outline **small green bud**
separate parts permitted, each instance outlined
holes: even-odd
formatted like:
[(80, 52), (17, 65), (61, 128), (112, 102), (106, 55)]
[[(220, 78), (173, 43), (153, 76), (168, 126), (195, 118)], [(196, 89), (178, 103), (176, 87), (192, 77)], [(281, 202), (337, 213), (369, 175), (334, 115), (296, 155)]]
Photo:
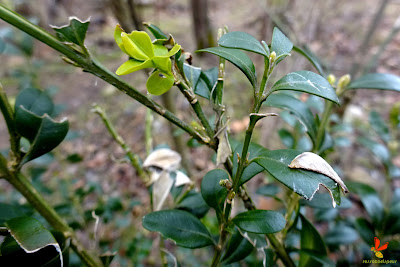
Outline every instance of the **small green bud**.
[(274, 51), (272, 51), (269, 58), (270, 62), (270, 64), (273, 64), (275, 62), (276, 58), (276, 52)]
[(336, 94), (340, 96), (344, 91), (350, 82), (351, 80), (351, 76), (348, 74), (341, 76), (340, 79), (338, 81), (337, 85)]
[(328, 82), (333, 86), (336, 82), (336, 78), (333, 74), (329, 74), (327, 77)]
[(236, 194), (232, 189), (231, 192), (230, 190), (227, 197), (227, 201), (230, 205), (232, 202), (232, 201), (234, 198)]
[(229, 191), (232, 187), (232, 182), (228, 179), (223, 179), (225, 180), (220, 180), (219, 184), (221, 185), (219, 186), (226, 187)]

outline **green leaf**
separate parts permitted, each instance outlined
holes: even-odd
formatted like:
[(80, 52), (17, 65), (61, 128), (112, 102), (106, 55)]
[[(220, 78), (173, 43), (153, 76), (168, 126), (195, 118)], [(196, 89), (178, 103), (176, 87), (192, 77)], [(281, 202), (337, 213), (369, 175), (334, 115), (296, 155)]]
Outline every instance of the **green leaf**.
[(307, 105), (300, 100), (292, 96), (282, 93), (274, 94), (269, 96), (265, 102), (265, 105), (272, 107), (275, 107), (287, 110), (294, 114), (295, 116), (305, 128), (308, 134), (313, 142), (314, 144), (317, 134), (317, 127), (315, 122), (314, 117), (311, 111), (307, 106)]
[(291, 132), (286, 129), (282, 128), (278, 130), (278, 134), (280, 138), (283, 145), (288, 148), (294, 148), (295, 140)]
[(272, 176), (292, 190), (303, 197), (307, 200), (312, 200), (315, 193), (319, 190), (319, 186), (322, 185), (328, 190), (332, 197), (334, 207), (336, 202), (336, 204), (340, 205), (340, 196), (339, 185), (333, 180), (325, 175), (314, 172), (301, 169), (290, 169), (288, 166), (295, 157), (301, 153), (301, 152), (294, 150), (276, 150), (265, 152), (253, 160), (270, 173)]
[(266, 234), (275, 233), (280, 231), (284, 228), (286, 224), (286, 220), (280, 213), (275, 211), (259, 210), (252, 210), (246, 212), (240, 213), (233, 218), (232, 220), (236, 226), (245, 231), (252, 233), (262, 234)]
[[(300, 246), (301, 250), (309, 250), (321, 256), (326, 257), (327, 255), (327, 250), (324, 242), (322, 238), (318, 232), (310, 222), (301, 214), (300, 215), (302, 224), (301, 233), (301, 239)], [(300, 253), (299, 267), (310, 266), (323, 266), (320, 263), (305, 253)]]
[(304, 47), (303, 49), (298, 46), (293, 46), (293, 51), (297, 52), (303, 56), (314, 66), (321, 76), (325, 76), (325, 74), (322, 65), (319, 60), (317, 56), (314, 54), (312, 52), (308, 47)]
[(171, 75), (166, 74), (161, 71), (157, 70), (148, 78), (146, 85), (148, 92), (154, 95), (161, 95), (168, 91), (173, 85), (174, 83), (174, 77)]
[(329, 245), (336, 246), (352, 244), (358, 240), (359, 238), (357, 231), (343, 223), (338, 223), (336, 224), (335, 224), (334, 228), (328, 231), (326, 235), (325, 236), (324, 235), (325, 243)]
[[(240, 185), (244, 184), (252, 178), (259, 173), (263, 171), (262, 167), (255, 163), (250, 163), (244, 170), (241, 178), (239, 184)], [(263, 147), (259, 145), (254, 143), (250, 143), (248, 150), (249, 155), (248, 159), (249, 161), (258, 156), (262, 153), (266, 151), (267, 150)], [(235, 176), (237, 171), (238, 165), (238, 159), (237, 154), (241, 155), (243, 147), (243, 144), (241, 144), (237, 146), (236, 147), (233, 154), (233, 175)]]
[(18, 217), (19, 217), (26, 215), (16, 206), (10, 204), (4, 203), (0, 203), (0, 226), (1, 226), (8, 220)]
[(244, 73), (251, 83), (254, 88), (256, 87), (257, 81), (256, 73), (254, 65), (250, 58), (243, 52), (239, 50), (235, 49), (228, 48), (222, 47), (212, 47), (210, 48), (202, 49), (195, 52), (207, 52), (218, 56), (227, 60), (233, 64), (237, 67)]
[(154, 57), (154, 50), (150, 38), (146, 32), (140, 31), (133, 31), (131, 34), (121, 33), (121, 36), (124, 48), (127, 52), (129, 56), (137, 60), (144, 61), (153, 57)]
[(387, 90), (400, 91), (400, 77), (395, 75), (389, 74), (374, 73), (370, 73), (363, 76), (351, 82), (349, 86), (347, 87), (350, 89), (374, 89)]
[(195, 216), (188, 212), (179, 210), (163, 210), (161, 211), (153, 212), (143, 217), (143, 227), (150, 231), (160, 232), (163, 236), (172, 240), (179, 246), (189, 248), (198, 248), (208, 246), (214, 244), (214, 241), (205, 226)]
[(66, 135), (68, 131), (68, 121), (64, 120), (57, 122), (50, 118), (49, 114), (53, 113), (54, 106), (49, 96), (44, 92), (34, 88), (29, 88), (21, 91), (16, 100), (15, 107), (15, 121), (17, 130), (20, 135), (28, 139), (30, 143), (30, 148), (21, 161), (21, 165), (31, 160), (49, 152), (59, 145)]
[[(354, 225), (359, 234), (364, 241), (365, 242), (368, 244), (372, 243), (373, 239), (374, 241), (375, 234), (375, 230), (373, 226), (367, 219), (363, 218), (357, 218), (354, 223)], [(385, 234), (389, 234), (386, 230), (385, 228)]]
[(274, 184), (268, 184), (261, 187), (260, 187), (256, 190), (256, 194), (258, 194), (264, 196), (272, 197), (276, 197), (277, 194), (281, 192), (281, 188)]
[[(309, 201), (305, 200), (301, 200), (300, 202), (301, 204), (306, 205), (313, 208), (322, 209), (332, 209), (331, 198), (332, 197), (328, 194), (324, 193), (318, 193), (314, 195), (313, 199)], [(346, 198), (342, 198), (340, 206), (337, 207), (340, 209), (348, 209), (352, 207), (352, 202)]]
[(191, 213), (197, 217), (200, 218), (204, 217), (209, 210), (209, 207), (205, 201), (200, 193), (193, 190), (188, 193), (188, 195), (175, 207), (182, 210), (185, 210)]
[(60, 246), (54, 237), (40, 222), (33, 218), (29, 217), (19, 217), (7, 221), (5, 224), (7, 228), (12, 236), (18, 243), (23, 250), (27, 253), (33, 253), (42, 249), (48, 246), (53, 246), (59, 254), (60, 259), (62, 263), (62, 255)]
[(219, 184), (220, 180), (229, 179), (229, 175), (225, 170), (219, 169), (215, 169), (208, 172), (203, 178), (201, 184), (201, 193), (203, 198), (208, 205), (216, 210), (217, 214), (221, 215), (223, 214), (224, 204), (228, 192), (227, 189)]
[(124, 53), (128, 54), (124, 47), (121, 35), (124, 31), (125, 32), (119, 24), (117, 24), (117, 25), (114, 32), (114, 38), (116, 42), (119, 47)]
[(304, 71), (299, 71), (290, 73), (286, 75), (275, 83), (271, 89), (271, 92), (281, 90), (290, 90), (299, 91), (319, 96), (335, 103), (339, 105), (339, 100), (334, 90), (327, 80), (321, 76), (313, 72), (302, 70)]
[(245, 238), (243, 237), (236, 227), (235, 228), (235, 229), (230, 240), (229, 241), (224, 255), (222, 259), (223, 264), (228, 264), (232, 263), (237, 262), (246, 258), (252, 252), (254, 248), (252, 244)]
[(391, 158), (390, 153), (387, 147), (375, 141), (368, 139), (369, 138), (360, 137), (359, 140), (360, 143), (374, 154), (381, 162), (387, 166), (391, 165)]
[(124, 63), (117, 69), (116, 74), (119, 75), (125, 75), (142, 69), (149, 68), (153, 68), (155, 67), (152, 60), (140, 61), (134, 59), (130, 59)]
[(372, 127), (382, 140), (386, 142), (386, 143), (390, 141), (391, 137), (388, 126), (387, 126), (385, 122), (382, 118), (379, 113), (375, 111), (371, 111), (369, 115), (369, 121)]
[(366, 184), (355, 182), (348, 182), (347, 185), (351, 192), (353, 192), (359, 196), (364, 207), (367, 212), (371, 218), (373, 223), (375, 227), (379, 226), (383, 219), (384, 213), (384, 209), (383, 204), (380, 198), (375, 189), (370, 186)]
[(218, 44), (223, 47), (238, 49), (242, 49), (248, 51), (260, 54), (266, 57), (268, 57), (269, 56), (262, 45), (261, 44), (256, 38), (249, 34), (244, 32), (237, 31), (235, 32), (229, 32), (224, 35), (218, 40)]
[(400, 203), (396, 203), (390, 207), (388, 217), (387, 215), (385, 224), (387, 225), (382, 229), (386, 230), (383, 232), (387, 235), (393, 234), (398, 234), (400, 231), (400, 216), (399, 218), (400, 210)]
[(199, 80), (201, 73), (201, 68), (192, 66), (187, 64), (185, 64), (183, 65), (184, 73), (186, 77), (190, 83), (192, 88), (195, 88)]
[(173, 76), (172, 73), (171, 69), (172, 69), (171, 61), (169, 57), (161, 56), (162, 57), (158, 56), (151, 58), (151, 59), (155, 67), (165, 73), (169, 75), (169, 76)]
[(175, 44), (173, 48), (169, 51), (168, 52), (165, 56), (170, 57), (174, 56), (177, 52), (178, 53), (179, 50), (180, 52), (181, 46), (179, 44)]
[(144, 23), (144, 24), (147, 28), (153, 35), (156, 39), (168, 39), (168, 37), (160, 28), (153, 24), (149, 23)]
[(89, 25), (90, 21), (90, 19), (85, 20), (87, 21), (82, 21), (75, 17), (70, 17), (68, 25), (65, 25), (60, 27), (52, 26), (52, 28), (56, 31), (56, 35), (58, 39), (65, 42), (69, 42), (77, 45), (83, 49), (85, 51), (86, 49), (84, 45), (84, 42)]
[[(271, 52), (275, 51), (277, 58), (280, 56), (286, 54), (290, 53), (293, 47), (292, 43), (279, 29), (275, 27), (273, 31), (273, 33), (271, 45)], [(278, 59), (277, 59), (276, 64), (277, 64), (287, 56), (283, 56)]]
[(213, 89), (217, 82), (218, 78), (218, 69), (219, 68), (215, 67), (201, 72), (199, 79), (194, 91), (197, 95), (201, 96), (207, 99), (210, 99), (210, 95)]
[(33, 140), (29, 149), (21, 161), (21, 165), (25, 164), (25, 163), (41, 156), (49, 152), (59, 145), (63, 140), (67, 134), (69, 128), (69, 124), (67, 120), (63, 120), (59, 122), (52, 120), (46, 113), (42, 118), (40, 126), (34, 140)]

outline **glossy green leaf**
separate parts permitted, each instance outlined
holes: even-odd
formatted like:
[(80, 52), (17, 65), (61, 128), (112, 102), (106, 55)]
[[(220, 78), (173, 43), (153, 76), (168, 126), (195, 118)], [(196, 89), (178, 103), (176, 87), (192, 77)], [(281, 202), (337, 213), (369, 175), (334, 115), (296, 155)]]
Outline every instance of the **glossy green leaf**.
[(375, 227), (379, 226), (383, 219), (384, 213), (384, 209), (383, 204), (379, 196), (373, 187), (366, 184), (355, 182), (348, 182), (347, 185), (350, 191), (353, 192), (359, 196), (364, 207), (367, 212), (371, 218), (373, 222)]
[[(300, 200), (300, 204), (306, 205), (313, 208), (322, 209), (332, 209), (331, 197), (329, 194), (325, 193), (318, 193), (314, 195), (313, 199), (309, 201), (305, 200)], [(341, 198), (341, 204), (336, 208), (341, 209), (348, 209), (352, 207), (352, 203), (349, 199), (345, 198)]]
[(381, 162), (387, 166), (391, 164), (391, 158), (390, 153), (387, 147), (377, 142), (367, 138), (362, 137), (357, 140), (361, 143), (361, 144), (373, 153)]
[(314, 66), (321, 76), (325, 76), (325, 74), (321, 63), (316, 55), (312, 53), (312, 51), (307, 48), (309, 47), (304, 47), (303, 49), (298, 46), (293, 46), (293, 51), (294, 51), (302, 55), (303, 56)]
[[(369, 244), (374, 240), (375, 234), (375, 230), (373, 226), (367, 219), (363, 218), (357, 218), (354, 223), (354, 225), (359, 234), (364, 241), (365, 242), (368, 244)], [(389, 234), (388, 233), (385, 228), (385, 234)]]
[(163, 56), (161, 57), (157, 56), (152, 58), (151, 59), (155, 67), (165, 73), (169, 75), (169, 76), (173, 76), (172, 73), (172, 64), (170, 58)]
[(28, 88), (21, 91), (17, 96), (14, 109), (16, 113), (15, 117), (16, 123), (16, 128), (20, 135), (26, 138), (31, 142), (33, 141), (40, 126), (41, 117), (45, 114), (52, 114), (54, 109), (54, 105), (49, 95), (45, 92), (35, 88)]
[(23, 248), (25, 252), (29, 253), (33, 253), (42, 249), (48, 246), (53, 246), (59, 254), (60, 259), (62, 262), (62, 255), (60, 246), (54, 237), (40, 222), (33, 218), (29, 217), (18, 217), (5, 222), (5, 225), (14, 239), (17, 241), (21, 248)]
[(172, 75), (168, 75), (162, 72), (162, 71), (156, 70), (148, 79), (146, 85), (148, 92), (154, 95), (160, 95), (165, 93), (166, 92), (173, 86), (174, 82), (174, 78)]
[(388, 126), (387, 126), (385, 122), (379, 113), (375, 111), (371, 111), (369, 115), (369, 120), (370, 124), (375, 131), (383, 141), (388, 142), (390, 141), (391, 137)]
[(358, 240), (359, 236), (356, 230), (351, 227), (348, 226), (343, 223), (337, 223), (334, 227), (333, 229), (329, 230), (325, 236), (324, 237), (325, 243), (328, 245), (336, 246), (352, 244)]
[(161, 211), (153, 212), (143, 217), (143, 227), (150, 231), (159, 232), (166, 238), (173, 240), (178, 246), (189, 248), (198, 248), (208, 246), (214, 244), (214, 241), (208, 231), (198, 218), (188, 212), (179, 210), (163, 210)]
[(154, 53), (155, 56), (164, 56), (164, 57), (168, 54), (168, 50), (165, 46), (156, 44), (157, 45), (153, 45)]
[(10, 204), (4, 203), (0, 203), (0, 226), (1, 226), (7, 221), (14, 218), (24, 216), (25, 214), (16, 206)]
[(169, 51), (168, 52), (165, 56), (170, 57), (174, 56), (181, 48), (182, 47), (178, 44), (175, 44), (173, 48)]
[[(240, 185), (244, 184), (256, 175), (264, 170), (262, 167), (255, 163), (251, 163), (244, 169), (239, 185)], [(257, 144), (253, 143), (251, 143), (248, 148), (249, 158), (248, 156), (249, 161), (254, 158), (258, 156), (262, 153), (266, 151), (267, 150), (263, 147)], [(235, 176), (237, 171), (238, 165), (238, 159), (237, 154), (241, 155), (242, 154), (243, 144), (241, 144), (237, 146), (236, 147), (233, 154), (233, 175)]]
[(201, 68), (192, 66), (187, 64), (182, 65), (184, 69), (184, 73), (186, 77), (190, 83), (193, 89), (194, 88), (195, 88), (199, 80), (201, 72)]
[(201, 49), (196, 52), (207, 52), (218, 56), (227, 60), (233, 64), (237, 67), (244, 73), (251, 83), (253, 87), (256, 87), (257, 81), (256, 73), (254, 65), (250, 58), (243, 52), (239, 50), (235, 49), (228, 48), (222, 47), (210, 47), (212, 48)]
[(350, 89), (374, 89), (387, 90), (400, 91), (400, 77), (392, 74), (372, 73), (363, 76), (351, 82), (349, 86), (347, 87)]
[(137, 60), (144, 61), (153, 57), (154, 57), (154, 53), (153, 46), (151, 42), (150, 38), (147, 34), (147, 33), (140, 31), (133, 31), (131, 34), (121, 33), (121, 37), (123, 44), (123, 45), (129, 56)]
[(225, 170), (219, 169), (215, 169), (208, 172), (203, 178), (201, 184), (201, 193), (203, 198), (208, 205), (216, 210), (217, 214), (223, 214), (224, 203), (228, 192), (226, 188), (221, 186), (219, 183), (222, 180), (229, 179), (229, 175)]
[(393, 234), (394, 235), (399, 233), (400, 231), (400, 216), (399, 218), (400, 210), (400, 203), (395, 203), (397, 204), (394, 204), (390, 207), (389, 212), (386, 218), (384, 230), (385, 235), (389, 235)]
[(311, 171), (300, 169), (290, 169), (288, 166), (295, 157), (301, 153), (301, 152), (294, 150), (276, 150), (272, 151), (266, 151), (253, 160), (270, 173), (276, 179), (301, 196), (308, 200), (312, 199), (314, 195), (319, 189), (320, 185), (322, 185), (328, 190), (332, 197), (334, 207), (336, 202), (336, 204), (340, 205), (340, 196), (339, 185), (332, 179), (324, 175)]
[(295, 141), (293, 136), (291, 132), (286, 129), (282, 128), (278, 130), (278, 134), (283, 145), (286, 147), (291, 149), (294, 148)]
[[(273, 31), (273, 33), (271, 45), (271, 52), (275, 51), (277, 58), (280, 56), (286, 54), (290, 53), (293, 47), (292, 43), (279, 29), (275, 27)], [(277, 59), (276, 64), (277, 64), (282, 60), (283, 60), (285, 56), (278, 59)]]
[(216, 85), (218, 78), (218, 69), (219, 68), (215, 67), (201, 72), (199, 79), (194, 91), (197, 95), (201, 96), (207, 99), (210, 99), (210, 95)]
[[(300, 215), (302, 226), (300, 235), (301, 240), (300, 245), (301, 250), (309, 250), (314, 252), (319, 255), (327, 257), (327, 250), (324, 242), (322, 238), (318, 232), (312, 224), (301, 214)], [(318, 261), (306, 254), (300, 254), (299, 267), (314, 266), (323, 266)]]
[(49, 152), (59, 145), (64, 139), (67, 134), (69, 128), (69, 124), (67, 120), (63, 120), (59, 122), (52, 120), (47, 114), (42, 117), (40, 126), (36, 135), (28, 151), (23, 158), (21, 162), (21, 165), (29, 161), (39, 157)]
[(238, 49), (242, 49), (248, 51), (263, 55), (263, 56), (267, 57), (269, 56), (262, 45), (256, 38), (249, 34), (244, 32), (237, 31), (235, 32), (229, 32), (225, 34), (218, 40), (218, 44), (223, 47)]
[(204, 217), (209, 210), (209, 207), (205, 201), (200, 193), (193, 190), (187, 194), (187, 196), (175, 207), (182, 210), (185, 210), (191, 213), (197, 217), (200, 218)]
[(317, 133), (317, 127), (315, 122), (314, 117), (311, 111), (307, 106), (307, 105), (300, 100), (294, 97), (284, 93), (280, 93), (278, 94), (273, 94), (269, 96), (265, 102), (265, 105), (272, 107), (275, 107), (287, 110), (294, 114), (305, 128), (312, 141), (315, 142), (316, 137)]
[(149, 68), (153, 68), (155, 67), (152, 60), (140, 61), (134, 59), (130, 59), (124, 63), (117, 69), (116, 74), (119, 75), (125, 75), (142, 69)]
[(281, 192), (281, 188), (274, 184), (268, 184), (261, 187), (260, 187), (256, 190), (256, 194), (257, 194), (270, 197), (274, 197), (279, 193)]
[(114, 38), (118, 46), (124, 53), (128, 54), (124, 47), (121, 35), (124, 31), (125, 32), (119, 24), (118, 23), (114, 31)]
[(251, 233), (266, 234), (275, 233), (280, 231), (284, 228), (286, 224), (286, 220), (280, 213), (275, 211), (259, 210), (253, 210), (241, 213), (240, 213), (233, 218), (232, 220), (236, 226), (243, 230)]
[(304, 71), (299, 71), (290, 73), (286, 75), (275, 83), (271, 89), (271, 91), (286, 90), (290, 90), (299, 91), (319, 96), (335, 103), (339, 105), (339, 100), (334, 90), (327, 80), (321, 76), (313, 72), (302, 70)]
[(296, 250), (295, 248), (295, 251), (298, 251), (300, 255), (300, 257), (305, 256), (309, 257), (313, 261), (315, 265), (309, 265), (312, 266), (322, 266), (326, 267), (330, 266), (331, 267), (335, 267), (336, 265), (332, 260), (331, 261), (327, 255), (319, 254), (312, 250), (304, 249)]
[(144, 23), (144, 24), (147, 28), (153, 35), (156, 39), (168, 39), (168, 37), (160, 28), (153, 24), (149, 23)]
[(232, 263), (237, 262), (246, 258), (252, 252), (254, 248), (252, 244), (245, 238), (243, 237), (236, 227), (230, 239), (226, 248), (225, 253), (222, 259), (223, 264), (228, 264)]
[(60, 27), (52, 26), (56, 33), (57, 38), (62, 41), (69, 42), (73, 43), (81, 47), (84, 47), (84, 42), (89, 25), (90, 22), (89, 19), (85, 21), (82, 21), (75, 17), (70, 17), (68, 25), (65, 25)]

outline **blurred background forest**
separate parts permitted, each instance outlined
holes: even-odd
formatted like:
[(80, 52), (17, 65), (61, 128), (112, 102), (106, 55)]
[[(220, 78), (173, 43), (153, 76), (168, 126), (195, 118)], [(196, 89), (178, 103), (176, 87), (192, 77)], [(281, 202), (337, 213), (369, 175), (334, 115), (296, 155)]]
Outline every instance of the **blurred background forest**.
[[(1, 53), (0, 80), (8, 95), (15, 97), (18, 91), (27, 87), (43, 88), (53, 95), (59, 115), (70, 120), (70, 130), (66, 140), (52, 153), (32, 162), (26, 171), (30, 172), (36, 186), (81, 233), (92, 235), (93, 240), (86, 240), (86, 244), (94, 244), (92, 209), (100, 215), (101, 221), (97, 235), (102, 251), (118, 251), (114, 266), (147, 266), (156, 262), (157, 253), (151, 250), (152, 241), (142, 237), (151, 235), (141, 227), (141, 218), (148, 210), (150, 200), (145, 187), (130, 165), (121, 161), (124, 153), (108, 134), (99, 117), (90, 111), (93, 103), (97, 103), (105, 109), (121, 135), (142, 160), (146, 155), (144, 136), (146, 109), (103, 81), (63, 62), (56, 52), (3, 22), (0, 22)], [(338, 77), (348, 73), (355, 77), (366, 72), (379, 72), (400, 75), (400, 0), (368, 0), (356, 1), (334, 0), (245, 0), (220, 1), (158, 0), (85, 0), (4, 0), (0, 2), (28, 18), (51, 32), (50, 24), (60, 26), (68, 23), (68, 18), (72, 15), (84, 20), (90, 17), (91, 21), (85, 44), (94, 56), (113, 72), (126, 58), (115, 43), (113, 36), (115, 25), (119, 22), (127, 31), (142, 29), (141, 21), (151, 22), (173, 36), (186, 52), (192, 53), (194, 65), (206, 68), (217, 65), (217, 56), (201, 56), (193, 52), (198, 48), (216, 45), (217, 29), (226, 25), (230, 31), (246, 31), (260, 40), (270, 41), (274, 25), (278, 27), (297, 45), (305, 45), (320, 58), (327, 71)], [(387, 121), (390, 115), (390, 108), (400, 102), (400, 93), (362, 90), (353, 96), (343, 115), (343, 121), (352, 126), (337, 131), (337, 150), (330, 155), (331, 162), (339, 166), (344, 180), (364, 181), (379, 190), (383, 187), (382, 165), (371, 153), (356, 141), (361, 132), (368, 131), (369, 112), (376, 110)], [(168, 146), (176, 149), (180, 142), (186, 144), (184, 166), (190, 169), (190, 178), (198, 184), (207, 171), (216, 167), (212, 160), (213, 151), (205, 147), (199, 147), (184, 134), (172, 127), (161, 117), (153, 115), (153, 147)], [(231, 135), (240, 141), (247, 125), (252, 96), (248, 82), (243, 74), (227, 63), (225, 95)], [(259, 124), (255, 138), (268, 149), (284, 148), (277, 131), (270, 131), (271, 127), (284, 128), (286, 124), (281, 118), (272, 118)], [(165, 103), (172, 100), (172, 108), (177, 110), (178, 116), (189, 122), (195, 120), (189, 105), (177, 91), (171, 90), (168, 97), (152, 97), (157, 101)], [(284, 61), (274, 75), (278, 78), (291, 71), (314, 68), (299, 54), (294, 54)], [(23, 199), (4, 181), (0, 181), (0, 202), (12, 202), (24, 204)], [(133, 86), (145, 92), (146, 72), (124, 76)], [(0, 150), (8, 149), (8, 137), (3, 118), (0, 116)], [(270, 208), (277, 204), (259, 195), (255, 199), (259, 208)], [(182, 266), (200, 266), (204, 255), (200, 254)], [(262, 175), (249, 183), (249, 189), (254, 192), (264, 179)], [(192, 21), (206, 19), (203, 29), (195, 29)], [(183, 261), (189, 250), (181, 249), (178, 255)], [(392, 160), (395, 166), (400, 167), (400, 156)], [(261, 66), (262, 60), (253, 55), (254, 62)], [(394, 180), (393, 187), (400, 187), (398, 180)]]

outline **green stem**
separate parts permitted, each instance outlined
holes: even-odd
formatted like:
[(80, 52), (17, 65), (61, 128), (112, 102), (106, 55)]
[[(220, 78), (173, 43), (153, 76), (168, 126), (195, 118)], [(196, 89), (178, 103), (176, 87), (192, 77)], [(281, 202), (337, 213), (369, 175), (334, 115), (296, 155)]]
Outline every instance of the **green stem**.
[(279, 241), (274, 234), (268, 234), (266, 235), (272, 246), (278, 255), (280, 259), (281, 259), (285, 266), (291, 267), (295, 267), (296, 266), (292, 260), (287, 253), (284, 247)]
[(210, 147), (215, 148), (216, 148), (216, 144), (214, 138), (214, 131), (209, 123), (195, 94), (194, 93), (192, 88), (187, 85), (184, 81), (179, 82), (177, 86), (186, 98), (190, 104), (193, 110), (196, 114), (201, 124), (204, 128), (207, 134), (208, 138), (208, 143)]
[(8, 171), (7, 162), (6, 158), (0, 153), (0, 179), (3, 178), (4, 178), (8, 175)]
[(159, 250), (161, 261), (161, 263), (163, 267), (168, 267), (168, 261), (165, 254), (167, 253), (164, 252), (165, 248), (164, 238), (160, 233), (159, 238), (160, 236)]
[(333, 106), (333, 102), (329, 101), (326, 101), (324, 110), (320, 124), (318, 128), (316, 140), (313, 148), (313, 152), (316, 153), (319, 151), (320, 147), (321, 146), (325, 135), (325, 131), (330, 117)]
[[(1, 84), (0, 85), (0, 111), (1, 111), (3, 115), (8, 129), (10, 141), (11, 149), (12, 153), (14, 157), (19, 155), (20, 154), (19, 149), (19, 143), (20, 137), (15, 128), (14, 116), (14, 112), (12, 108), (9, 103), (7, 96)], [(18, 163), (15, 164), (18, 165)]]
[(147, 107), (165, 118), (185, 131), (193, 137), (202, 143), (208, 144), (208, 140), (199, 133), (192, 127), (181, 120), (169, 111), (165, 109), (158, 104), (141, 93), (127, 83), (115, 74), (111, 72), (98, 62), (91, 58), (77, 52), (57, 39), (41, 28), (31, 23), (21, 16), (0, 5), (0, 18), (30, 35), (36, 39), (46, 44), (61, 53), (81, 67), (85, 71), (91, 73), (107, 82)]
[(145, 127), (145, 139), (146, 155), (149, 155), (151, 152), (153, 148), (152, 129), (153, 115), (150, 109), (148, 109), (146, 110)]
[(224, 246), (228, 236), (228, 233), (225, 228), (225, 224), (224, 222), (221, 226), (220, 235), (219, 241), (217, 246), (215, 249), (215, 251), (212, 262), (211, 267), (215, 267), (219, 266), (220, 260)]
[(126, 155), (129, 159), (131, 163), (131, 164), (137, 172), (139, 177), (143, 180), (144, 183), (146, 183), (151, 179), (148, 175), (144, 170), (140, 164), (139, 157), (131, 151), (130, 147), (127, 145), (125, 141), (118, 133), (105, 112), (101, 107), (96, 104), (93, 107), (93, 112), (94, 112), (100, 116), (107, 129), (116, 142), (119, 144), (124, 151)]
[(297, 211), (297, 207), (299, 203), (300, 196), (296, 193), (293, 191), (291, 191), (291, 193), (289, 197), (289, 201), (287, 205), (287, 208), (285, 218), (287, 222), (285, 229), (282, 230), (282, 234), (283, 238), (285, 238), (288, 231), (294, 223), (295, 219), (292, 219), (293, 215), (293, 213)]
[(84, 249), (83, 247), (77, 239), (73, 231), (68, 225), (56, 212), (43, 198), (36, 190), (28, 180), (21, 174), (17, 175), (17, 173), (9, 172), (6, 179), (12, 186), (22, 194), (35, 209), (35, 210), (39, 212), (54, 229), (63, 233), (66, 238), (71, 238), (71, 246), (78, 255), (82, 261), (84, 263), (88, 266), (98, 267), (103, 265), (99, 258), (96, 257)]

